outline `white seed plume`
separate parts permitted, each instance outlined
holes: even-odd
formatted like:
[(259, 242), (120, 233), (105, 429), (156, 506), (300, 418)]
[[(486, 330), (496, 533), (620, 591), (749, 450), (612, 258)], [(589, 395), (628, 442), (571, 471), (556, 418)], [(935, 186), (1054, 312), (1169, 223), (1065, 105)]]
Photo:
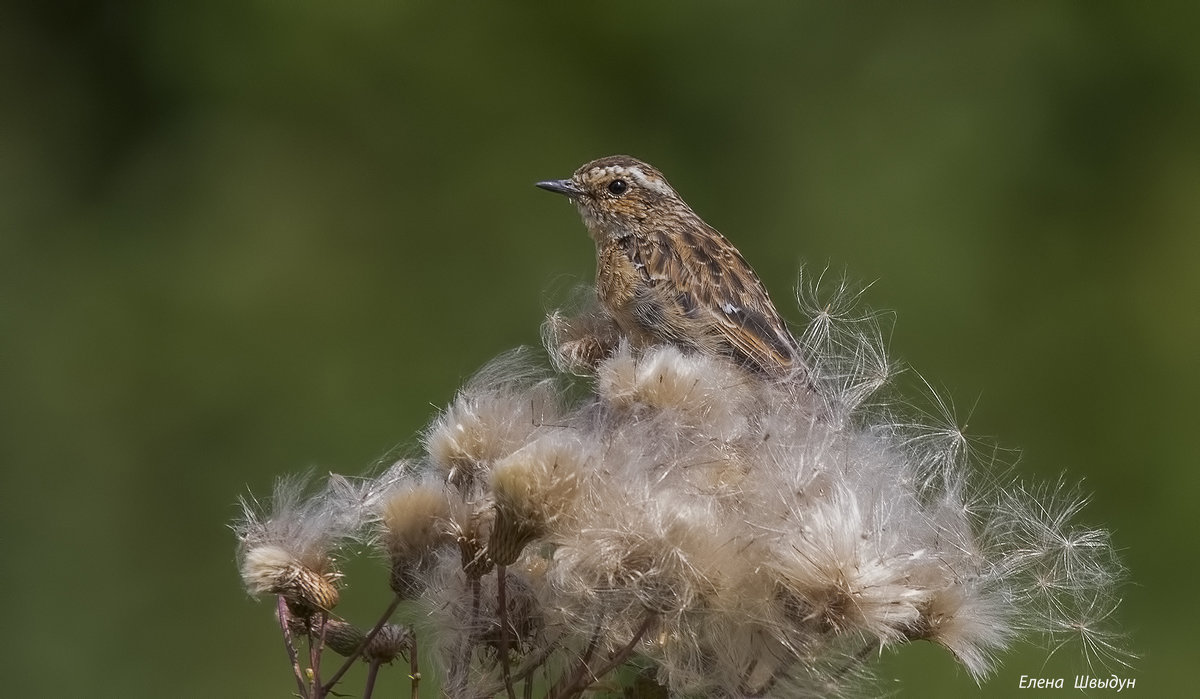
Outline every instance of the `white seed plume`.
[[(545, 326), (548, 353), (560, 372), (586, 376), (586, 390), (571, 376), (549, 376), (520, 351), (502, 356), (469, 381), (424, 434), (424, 453), (361, 489), (369, 496), (333, 498), (356, 512), (369, 504), (379, 545), (393, 563), (393, 588), (426, 604), (447, 694), (454, 698), (504, 693), (501, 659), (569, 677), (571, 669), (635, 655), (673, 695), (839, 696), (860, 687), (871, 661), (885, 647), (923, 639), (943, 646), (978, 680), (991, 672), (999, 654), (1018, 639), (1045, 635), (1053, 645), (1075, 640), (1089, 660), (1122, 662), (1118, 640), (1106, 626), (1118, 602), (1113, 593), (1123, 573), (1106, 532), (1075, 521), (1085, 500), (1063, 483), (1032, 487), (1007, 480), (979, 455), (985, 453), (954, 424), (952, 409), (934, 399), (936, 419), (912, 418), (892, 387), (899, 370), (888, 356), (878, 314), (854, 314), (854, 294), (841, 287), (827, 300), (809, 302), (809, 327), (799, 338), (811, 386), (765, 379), (722, 359), (667, 346), (635, 347), (588, 333), (611, 331), (590, 307), (579, 318), (554, 313)], [(328, 559), (332, 542), (363, 514), (338, 518), (284, 488), (276, 497), (280, 519), (248, 514), (240, 528), (251, 590), (267, 591), (275, 578), (264, 572), (296, 560)]]
[(299, 615), (329, 610), (337, 604), (339, 597), (337, 583), (341, 576), (335, 564), (336, 548), (357, 532), (365, 513), (364, 490), (341, 476), (331, 475), (323, 491), (305, 498), (307, 478), (286, 478), (278, 480), (269, 509), (256, 501), (242, 499), (243, 515), (233, 526), (238, 539), (240, 567), (244, 584), (251, 594), (281, 594)]

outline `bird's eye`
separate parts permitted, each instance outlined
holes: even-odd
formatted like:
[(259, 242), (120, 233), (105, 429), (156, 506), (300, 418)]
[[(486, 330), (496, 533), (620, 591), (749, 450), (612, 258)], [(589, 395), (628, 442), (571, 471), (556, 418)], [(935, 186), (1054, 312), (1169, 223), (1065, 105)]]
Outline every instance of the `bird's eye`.
[(615, 179), (606, 186), (609, 193), (615, 196), (618, 196), (624, 193), (628, 190), (628, 183), (622, 179)]

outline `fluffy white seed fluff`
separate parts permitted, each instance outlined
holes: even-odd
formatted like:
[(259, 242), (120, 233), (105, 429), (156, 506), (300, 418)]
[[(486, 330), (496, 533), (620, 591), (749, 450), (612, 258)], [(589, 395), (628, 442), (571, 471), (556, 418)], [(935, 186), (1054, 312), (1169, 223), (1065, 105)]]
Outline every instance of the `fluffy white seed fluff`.
[(382, 543), (393, 560), (418, 558), (432, 550), (447, 538), (446, 530), (450, 512), (450, 504), (444, 486), (432, 483), (423, 482), (394, 488), (381, 499), (380, 512)]
[(428, 430), (424, 440), (430, 463), (444, 474), (449, 482), (465, 487), (472, 485), (496, 460), (508, 455), (525, 444), (547, 424), (555, 423), (559, 410), (553, 384), (547, 380), (538, 380), (538, 371), (529, 366), (528, 352), (514, 351), (495, 361), (461, 390), (453, 403)]
[[(637, 657), (672, 694), (837, 696), (859, 687), (871, 659), (889, 646), (924, 639), (945, 647), (977, 679), (990, 672), (999, 653), (1020, 637), (1046, 635), (1052, 644), (1076, 640), (1091, 660), (1120, 659), (1117, 641), (1105, 625), (1117, 604), (1112, 592), (1122, 573), (1106, 532), (1076, 523), (1084, 499), (1067, 486), (1030, 487), (1003, 480), (952, 420), (952, 410), (935, 401), (936, 421), (910, 416), (891, 387), (898, 370), (887, 354), (879, 315), (853, 313), (854, 294), (840, 288), (829, 298), (809, 303), (810, 324), (799, 340), (814, 388), (765, 379), (724, 360), (666, 346), (636, 348), (592, 340), (584, 330), (602, 323), (556, 315), (547, 324), (548, 353), (561, 370), (587, 374), (586, 392), (567, 403), (572, 377), (544, 375), (521, 351), (499, 358), (468, 383), (425, 433), (425, 454), (368, 487), (377, 517), (407, 533), (444, 520), (446, 538), (421, 538), (429, 553), (412, 573), (429, 612), (448, 695), (462, 697), (503, 693), (501, 654), (518, 674), (527, 666), (559, 678), (584, 665), (594, 671), (604, 658)], [(249, 518), (242, 539), (276, 545), (281, 536), (250, 537), (265, 521)], [(409, 547), (408, 533), (381, 537), (390, 554)], [(503, 569), (508, 603), (500, 608), (498, 576)]]
[(296, 568), (303, 565), (294, 555), (279, 546), (265, 545), (249, 548), (243, 557), (241, 569), (243, 579), (248, 591), (254, 594), (265, 594), (274, 592), (279, 588), (281, 581), (289, 575)]
[(498, 518), (496, 537), (502, 526), (513, 530), (504, 534), (516, 537), (517, 543), (523, 546), (525, 539), (547, 531), (569, 517), (584, 477), (591, 456), (583, 451), (579, 442), (568, 434), (546, 436), (531, 443), (496, 463), (490, 474), (490, 486)]
[(319, 493), (306, 497), (307, 478), (285, 478), (278, 481), (269, 507), (248, 499), (242, 499), (243, 517), (232, 526), (239, 540), (239, 563), (244, 584), (251, 594), (279, 594), (284, 596), (298, 613), (329, 610), (337, 603), (339, 595), (336, 584), (341, 576), (336, 566), (337, 547), (357, 534), (367, 511), (366, 488), (340, 476), (332, 475)]

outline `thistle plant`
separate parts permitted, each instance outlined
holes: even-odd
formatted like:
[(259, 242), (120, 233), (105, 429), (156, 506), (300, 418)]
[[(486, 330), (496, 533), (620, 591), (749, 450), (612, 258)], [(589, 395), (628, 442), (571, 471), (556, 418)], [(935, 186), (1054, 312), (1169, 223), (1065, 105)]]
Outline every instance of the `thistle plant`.
[[(803, 381), (781, 380), (727, 359), (668, 344), (635, 346), (623, 341), (583, 372), (577, 359), (578, 329), (596, 327), (600, 307), (550, 314), (544, 333), (549, 362), (528, 348), (505, 353), (479, 372), (422, 434), (422, 450), (360, 480), (332, 475), (324, 488), (305, 496), (297, 479), (282, 480), (269, 506), (248, 502), (236, 529), (243, 582), (252, 594), (276, 596), (278, 620), (301, 697), (328, 696), (350, 662), (367, 662), (367, 697), (382, 666), (404, 659), (415, 696), (421, 678), (435, 676), (446, 697), (576, 697), (599, 687), (640, 682), (677, 696), (841, 696), (863, 691), (873, 660), (885, 649), (922, 640), (944, 647), (978, 681), (989, 675), (1001, 653), (1018, 640), (1043, 640), (1054, 650), (1075, 640), (1091, 662), (1124, 661), (1117, 639), (1103, 624), (1118, 604), (1114, 591), (1123, 573), (1106, 532), (1076, 523), (1084, 499), (1066, 482), (1033, 486), (1016, 480), (950, 420), (918, 419), (895, 389), (898, 368), (885, 351), (879, 317), (855, 311), (854, 295), (841, 286), (826, 299), (805, 293), (809, 322), (797, 341), (808, 368)], [(384, 562), (378, 579), (394, 599), (375, 625), (361, 629), (337, 616), (343, 557), (367, 548)], [(341, 669), (324, 679), (320, 662), (325, 649), (346, 657)], [(402, 602), (420, 624), (416, 629), (391, 621)]]

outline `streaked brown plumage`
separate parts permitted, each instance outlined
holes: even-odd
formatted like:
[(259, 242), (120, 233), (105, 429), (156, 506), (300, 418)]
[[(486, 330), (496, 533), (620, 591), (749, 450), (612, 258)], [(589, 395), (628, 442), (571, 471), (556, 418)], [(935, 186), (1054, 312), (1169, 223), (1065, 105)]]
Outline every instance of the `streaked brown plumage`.
[(536, 186), (568, 196), (575, 203), (597, 247), (597, 293), (600, 301), (622, 334), (640, 343), (667, 342), (733, 358), (748, 367), (775, 376), (805, 374), (795, 341), (773, 305), (764, 286), (733, 244), (693, 212), (657, 169), (632, 157), (618, 155), (592, 161), (579, 168), (570, 179), (539, 182)]

